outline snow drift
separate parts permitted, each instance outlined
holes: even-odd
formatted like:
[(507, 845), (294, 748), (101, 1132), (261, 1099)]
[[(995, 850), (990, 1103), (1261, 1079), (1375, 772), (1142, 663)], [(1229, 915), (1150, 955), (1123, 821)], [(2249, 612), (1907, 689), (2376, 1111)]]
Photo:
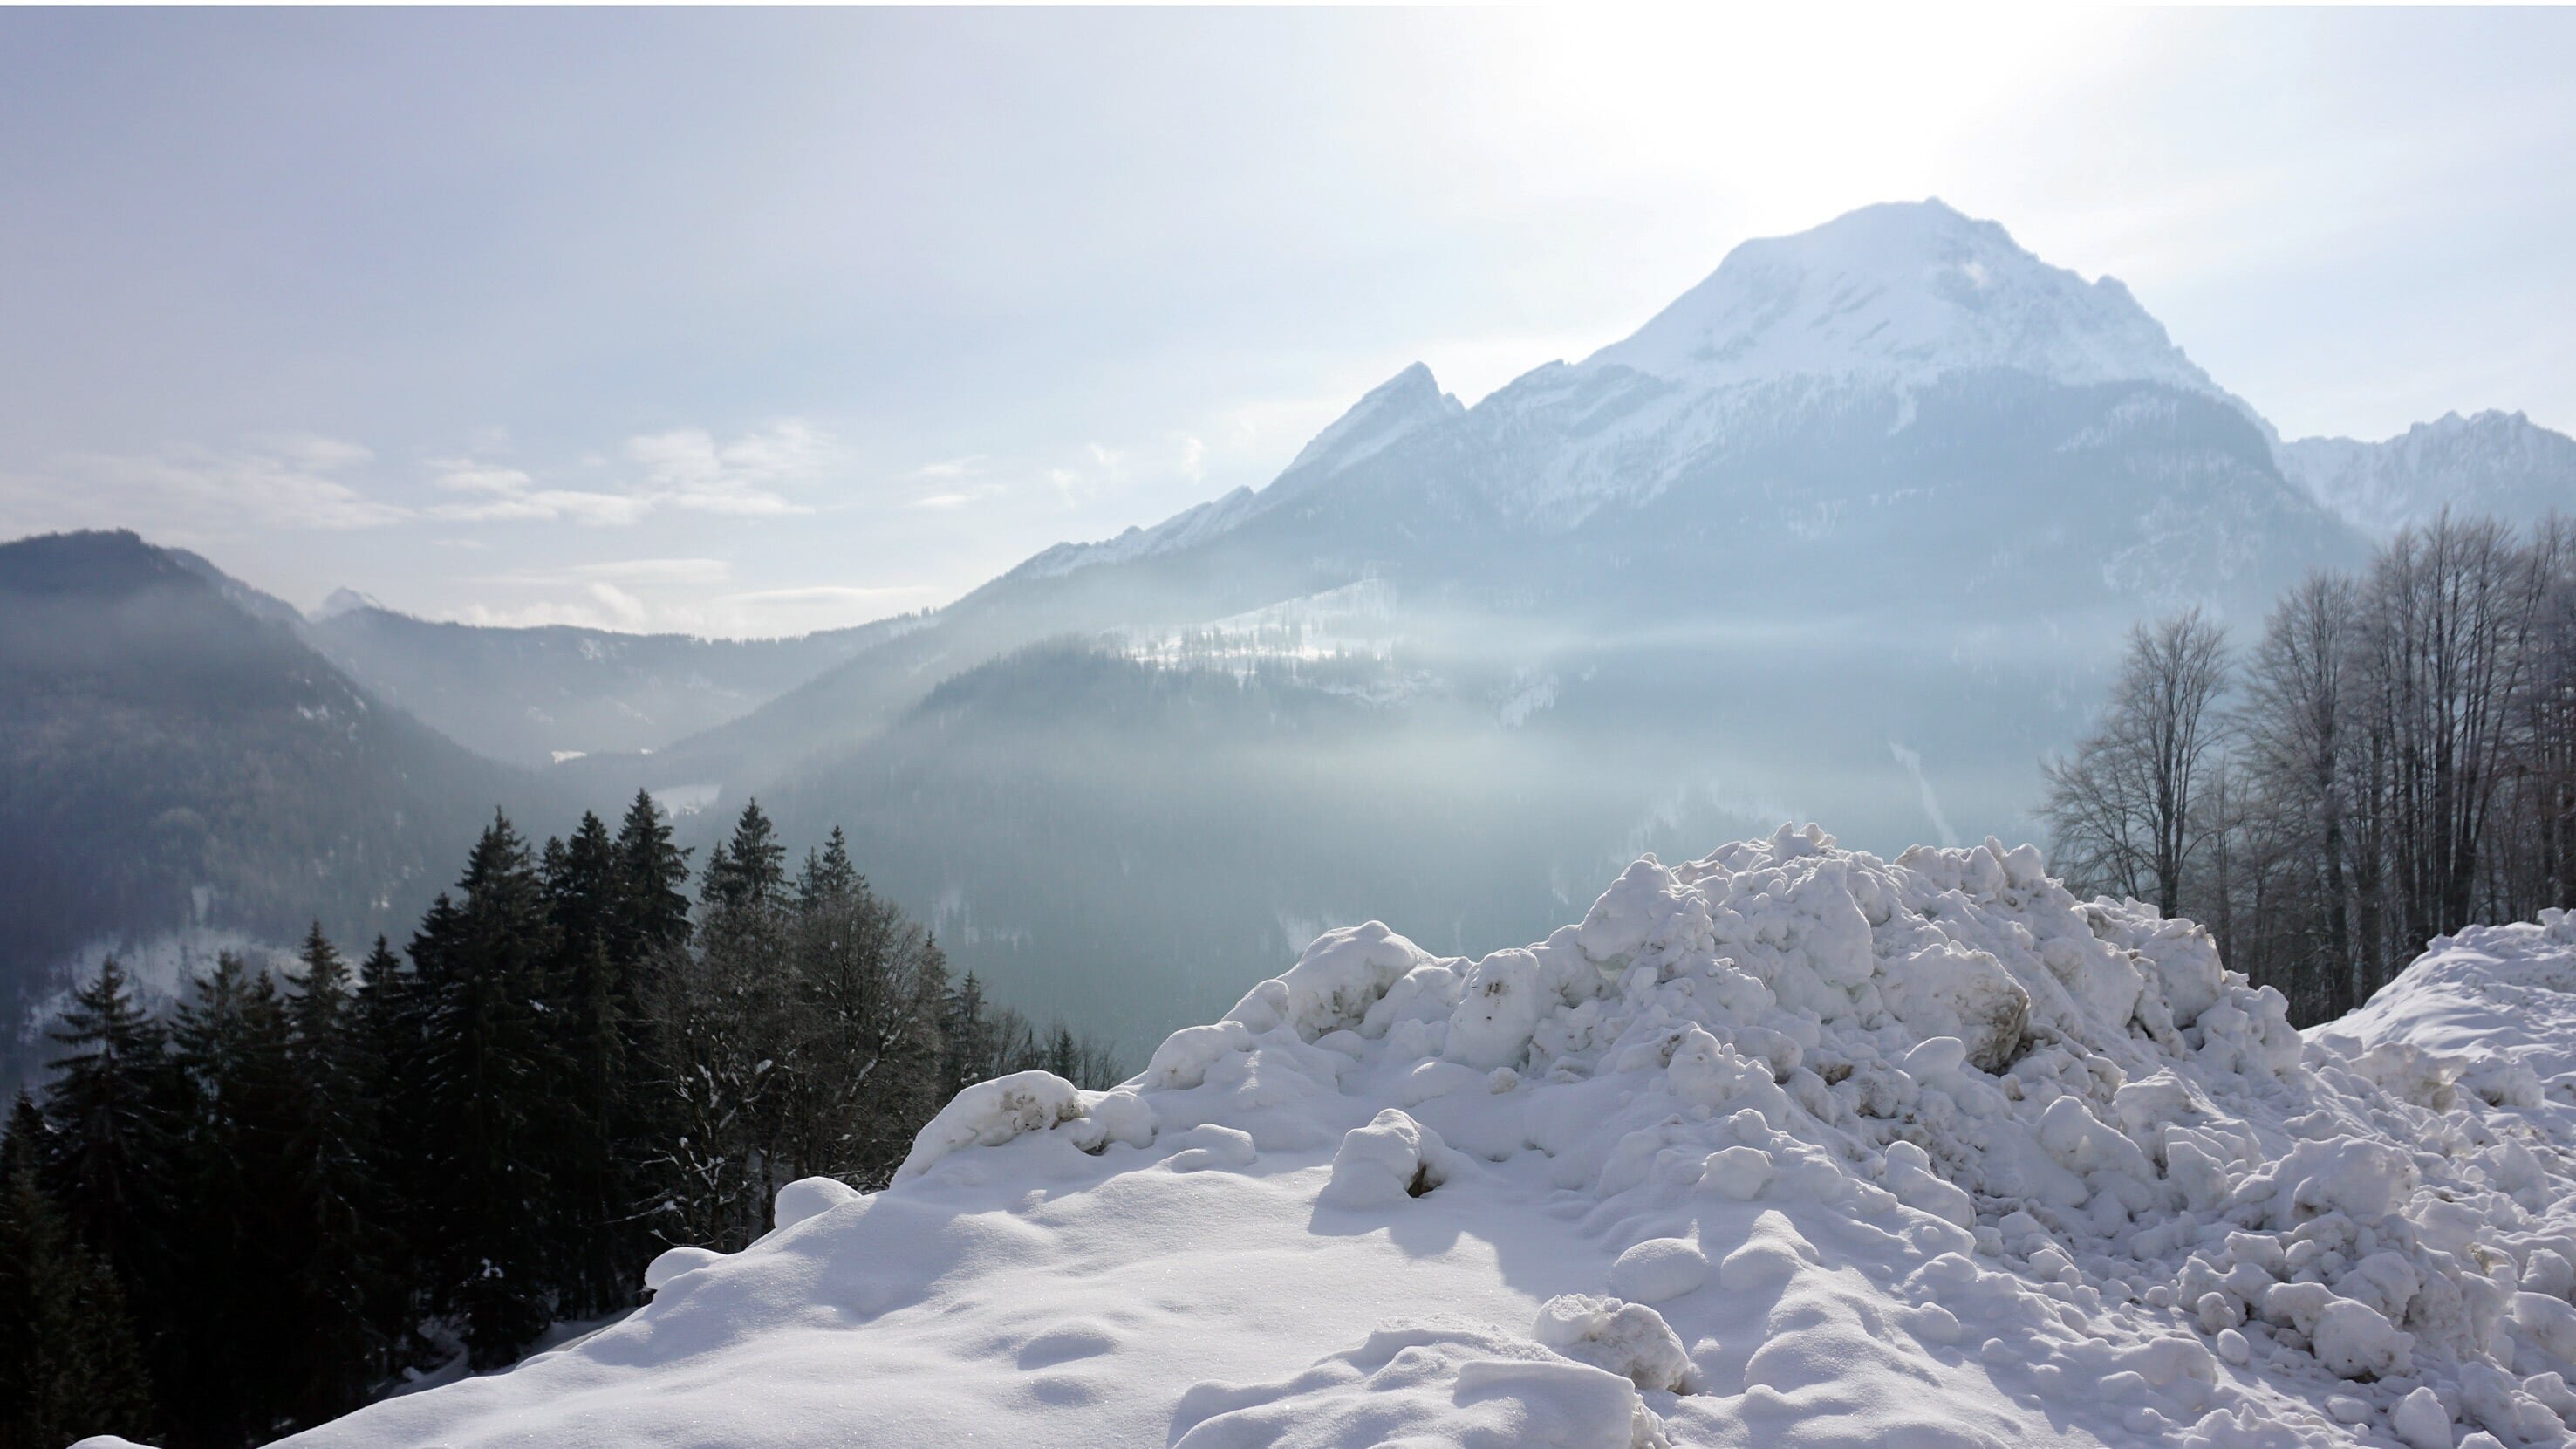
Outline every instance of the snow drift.
[(1990, 1446), (2036, 1444), (2524, 1446), (2565, 1443), (2576, 1408), (2576, 1163), (2576, 920), (2479, 930), (2442, 942), (2358, 1015), (2301, 1039), (2276, 994), (2224, 969), (2206, 932), (2135, 903), (2082, 902), (2045, 877), (2034, 849), (1914, 850), (1888, 863), (1808, 830), (1730, 846), (1678, 868), (1637, 861), (1573, 927), (1478, 960), (1436, 957), (1377, 923), (1328, 933), (1216, 1023), (1175, 1033), (1131, 1083), (1095, 1094), (1035, 1072), (969, 1089), (927, 1128), (893, 1188), (865, 1196), (801, 1183), (783, 1195), (779, 1230), (730, 1258), (681, 1250), (655, 1266), (656, 1299), (623, 1322), (509, 1372), (381, 1404), (295, 1441), (317, 1445), (998, 1444), (1187, 1446), (1572, 1445)]

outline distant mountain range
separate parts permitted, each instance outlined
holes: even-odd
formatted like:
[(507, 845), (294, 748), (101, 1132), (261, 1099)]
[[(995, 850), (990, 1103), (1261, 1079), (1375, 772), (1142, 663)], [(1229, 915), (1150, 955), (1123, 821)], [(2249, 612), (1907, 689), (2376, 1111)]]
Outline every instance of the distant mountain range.
[[(1641, 849), (1699, 849), (1717, 835), (1813, 817), (1865, 848), (1950, 836), (2030, 835), (2036, 758), (2077, 731), (2118, 632), (2141, 615), (2194, 600), (2249, 628), (2279, 588), (2313, 568), (2358, 563), (2376, 536), (2445, 508), (2527, 519), (2576, 496), (2576, 444), (2516, 417), (2447, 418), (2385, 444), (2288, 441), (2193, 363), (2123, 286), (2047, 266), (1995, 225), (1931, 202), (1870, 207), (1798, 236), (1751, 242), (1633, 335), (1578, 362), (1548, 363), (1468, 408), (1416, 364), (1367, 394), (1261, 490), (1243, 489), (1111, 540), (1051, 547), (943, 610), (853, 630), (760, 644), (429, 624), (358, 602), (311, 621), (206, 569), (199, 579), (383, 716), (414, 715), (493, 762), (465, 788), (474, 800), (611, 807), (640, 785), (687, 811), (700, 834), (757, 792), (797, 842), (845, 825), (875, 883), (935, 922), (954, 960), (998, 978), (1015, 1001), (1143, 1042), (1221, 1008), (1322, 924), (1381, 916), (1427, 945), (1468, 950), (1521, 940), (1561, 916), (1576, 892)], [(146, 930), (145, 919), (105, 905), (46, 937), (49, 949)]]
[(907, 627), (906, 619), (777, 640), (719, 640), (680, 635), (638, 635), (567, 626), (496, 628), (425, 621), (368, 602), (326, 611), (303, 627), (305, 638), (371, 693), (406, 710), (478, 753), (510, 763), (541, 767), (591, 752), (645, 752), (698, 733), (743, 714)]
[(2408, 525), (2426, 523), (2447, 509), (2454, 514), (2491, 516), (2526, 525), (2556, 512), (2576, 514), (2576, 440), (2535, 424), (2523, 414), (2489, 410), (2465, 418), (2454, 412), (2377, 444), (2337, 438), (2315, 438), (2283, 443), (2278, 449), (2283, 472), (2326, 508), (2373, 538), (2388, 538)]
[(544, 813), (561, 797), (539, 777), (482, 758), (364, 692), (297, 635), (291, 616), (187, 554), (151, 547), (128, 532), (41, 536), (0, 546), (0, 1006), (18, 1029), (0, 1038), (0, 1080), (35, 1012), (62, 986), (66, 964), (112, 946), (128, 950), (162, 988), (222, 946), (292, 941), (316, 917), (352, 944), (381, 930), (402, 939), (497, 804)]

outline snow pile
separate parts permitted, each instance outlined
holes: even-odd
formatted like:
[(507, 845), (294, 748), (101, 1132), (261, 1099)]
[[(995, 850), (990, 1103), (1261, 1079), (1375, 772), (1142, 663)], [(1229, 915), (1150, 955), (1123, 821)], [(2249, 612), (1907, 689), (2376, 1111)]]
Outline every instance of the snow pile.
[(737, 1444), (1595, 1445), (1994, 1446), (2028, 1444), (2527, 1446), (2567, 1442), (2576, 1370), (2575, 923), (2561, 919), (2447, 940), (2357, 1016), (2302, 1041), (2276, 995), (2224, 970), (2205, 931), (2133, 903), (2080, 902), (2045, 877), (2033, 849), (1916, 850), (1887, 863), (1808, 830), (1730, 846), (1676, 869), (1641, 859), (1573, 927), (1477, 960), (1436, 957), (1377, 923), (1329, 933), (1217, 1023), (1175, 1033), (1134, 1082), (1096, 1094), (1032, 1073), (969, 1089), (925, 1131), (895, 1188), (865, 1197), (798, 1185), (778, 1232), (733, 1258), (674, 1253), (653, 1304), (623, 1323), (508, 1374), (385, 1404), (308, 1437), (313, 1444), (599, 1444), (718, 1437)]

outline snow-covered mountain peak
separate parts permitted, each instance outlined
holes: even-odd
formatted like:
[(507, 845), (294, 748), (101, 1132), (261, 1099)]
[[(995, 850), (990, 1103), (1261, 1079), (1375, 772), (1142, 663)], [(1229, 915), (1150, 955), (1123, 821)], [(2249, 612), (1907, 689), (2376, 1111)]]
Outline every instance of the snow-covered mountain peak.
[(1744, 242), (1714, 272), (1628, 338), (1595, 354), (1584, 366), (1616, 365), (1705, 387), (1794, 376), (1870, 376), (1906, 383), (1953, 371), (2012, 368), (2073, 385), (2141, 379), (2221, 396), (2220, 391), (2115, 278), (2089, 282), (2024, 250), (1999, 223), (1973, 219), (1936, 199), (1864, 207), (1806, 232)]
[(1339, 418), (1319, 433), (1298, 453), (1282, 476), (1310, 469), (1335, 469), (1355, 463), (1419, 428), (1446, 420), (1465, 411), (1459, 399), (1441, 391), (1429, 368), (1418, 360), (1370, 391)]
[(2308, 438), (2282, 443), (2276, 451), (2283, 472), (2317, 501), (2367, 533), (2386, 537), (2409, 525), (2427, 522), (2446, 508), (2460, 514), (2484, 514), (2523, 523), (2576, 507), (2576, 440), (2532, 422), (2524, 413), (2487, 410), (2464, 416), (2455, 411), (2378, 443), (2344, 438)]

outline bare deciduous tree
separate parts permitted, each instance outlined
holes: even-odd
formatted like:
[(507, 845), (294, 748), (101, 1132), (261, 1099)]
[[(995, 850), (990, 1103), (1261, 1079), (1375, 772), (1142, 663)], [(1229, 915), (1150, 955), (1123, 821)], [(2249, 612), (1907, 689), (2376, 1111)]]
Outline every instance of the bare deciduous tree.
[(2217, 928), (2230, 963), (2285, 992), (2299, 1021), (2328, 1019), (2361, 1003), (2435, 938), (2476, 920), (2505, 920), (2576, 903), (2576, 533), (2553, 519), (2522, 535), (2491, 521), (2444, 518), (2394, 539), (2359, 579), (2315, 576), (2279, 601), (2245, 670), (2240, 700), (2224, 718), (2207, 715), (2208, 700), (2224, 687), (2224, 653), (2214, 630), (2187, 615), (2137, 632), (2100, 728), (2067, 760), (2046, 763), (2046, 807), (2058, 869), (2080, 887), (2121, 891), (2189, 912)]
[(2179, 910), (2187, 875), (2213, 827), (2194, 806), (2223, 723), (2213, 707), (2226, 686), (2228, 667), (2224, 630), (2195, 609), (2134, 629), (2101, 729), (2081, 742), (2072, 758), (2043, 764), (2049, 794), (2043, 807), (2059, 872), (2081, 885), (2154, 901), (2168, 916)]
[(2275, 607), (2246, 673), (2239, 728), (2252, 797), (2246, 808), (2279, 838), (2281, 854), (2314, 905), (2281, 925), (2310, 938), (2288, 948), (2296, 956), (2292, 1001), (2311, 1015), (2337, 1016), (2354, 1005), (2355, 966), (2348, 894), (2349, 845), (2346, 838), (2348, 666), (2358, 608), (2354, 582), (2340, 575), (2316, 575), (2299, 585)]

